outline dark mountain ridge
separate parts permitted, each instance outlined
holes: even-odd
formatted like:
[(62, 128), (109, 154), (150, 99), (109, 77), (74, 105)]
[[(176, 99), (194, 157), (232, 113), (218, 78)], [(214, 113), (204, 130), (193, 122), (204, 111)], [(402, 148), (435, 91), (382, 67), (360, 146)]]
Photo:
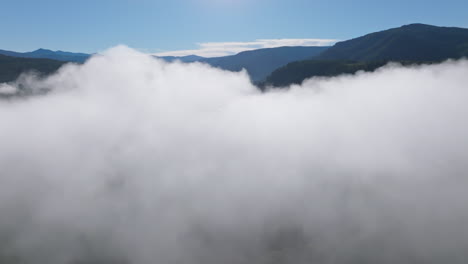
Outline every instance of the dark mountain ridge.
[(468, 29), (453, 27), (440, 27), (422, 24), (410, 24), (398, 28), (394, 28), (369, 34), (364, 36), (341, 42), (336, 43), (333, 47), (322, 53), (317, 59), (324, 60), (346, 60), (363, 61), (394, 60), (435, 61), (468, 56)]
[(440, 27), (422, 24), (412, 24), (369, 34), (364, 36), (337, 43), (333, 46), (311, 60), (297, 61), (277, 69), (260, 84), (261, 87), (271, 86), (276, 87), (287, 86), (291, 84), (299, 84), (306, 79), (317, 76), (329, 77), (344, 74), (352, 74), (358, 71), (372, 71), (391, 62), (398, 62), (405, 65), (418, 64), (427, 64), (441, 62), (448, 59), (459, 59), (463, 57), (468, 57), (468, 29), (452, 27)]
[(13, 57), (0, 54), (0, 83), (13, 81), (19, 77), (22, 73), (32, 71), (39, 73), (41, 75), (45, 75), (50, 74), (54, 72), (67, 62), (48, 59), (29, 58), (25, 58)]

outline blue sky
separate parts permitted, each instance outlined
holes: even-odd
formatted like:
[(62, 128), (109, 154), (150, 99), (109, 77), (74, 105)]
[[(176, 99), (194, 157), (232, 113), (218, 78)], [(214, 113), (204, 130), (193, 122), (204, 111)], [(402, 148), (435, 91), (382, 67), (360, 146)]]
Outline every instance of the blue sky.
[(181, 50), (191, 50), (200, 48), (203, 43), (250, 42), (261, 39), (347, 39), (371, 32), (416, 22), (445, 26), (468, 27), (468, 0), (454, 0), (438, 1), (424, 0), (406, 1), (400, 0), (390, 1), (368, 0), (359, 1), (343, 0), (175, 0), (160, 1), (155, 0), (0, 0), (0, 30), (2, 37), (0, 41), (0, 49), (27, 51), (43, 48), (81, 52), (97, 52), (121, 43), (143, 51), (153, 53)]

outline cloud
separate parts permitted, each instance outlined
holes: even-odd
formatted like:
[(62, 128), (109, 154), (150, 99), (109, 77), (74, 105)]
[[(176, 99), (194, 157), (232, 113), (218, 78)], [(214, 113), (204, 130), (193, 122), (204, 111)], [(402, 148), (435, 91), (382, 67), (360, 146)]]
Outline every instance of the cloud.
[(196, 55), (204, 57), (215, 57), (231, 55), (244, 51), (265, 48), (270, 48), (286, 46), (329, 46), (339, 41), (334, 39), (260, 39), (252, 42), (214, 42), (202, 43), (196, 44), (200, 47), (198, 49), (190, 50), (171, 51), (155, 53), (154, 55), (161, 56), (179, 56)]
[(0, 250), (0, 259), (17, 255), (27, 263), (195, 263), (465, 263), (467, 258), (468, 236), (468, 182), (467, 99), (468, 62), (464, 60), (423, 67), (405, 67), (390, 65), (376, 72), (307, 80), (303, 85), (261, 93), (250, 82), (246, 73), (225, 72), (202, 64), (165, 63), (124, 47), (117, 47), (91, 59), (82, 65), (66, 65), (55, 75), (43, 80), (25, 78), (11, 85), (20, 90), (41, 91), (38, 95), (0, 101)]
[(3, 95), (12, 95), (17, 93), (18, 92), (16, 88), (12, 86), (5, 83), (0, 83), (0, 96)]

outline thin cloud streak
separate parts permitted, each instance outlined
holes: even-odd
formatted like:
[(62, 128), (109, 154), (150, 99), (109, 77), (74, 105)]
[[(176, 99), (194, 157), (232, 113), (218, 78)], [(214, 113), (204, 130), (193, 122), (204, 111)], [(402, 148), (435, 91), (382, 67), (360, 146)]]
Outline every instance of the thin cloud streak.
[(215, 57), (233, 55), (243, 51), (265, 48), (272, 48), (284, 46), (329, 46), (339, 41), (335, 39), (257, 39), (259, 40), (248, 42), (218, 42), (196, 43), (199, 47), (198, 49), (171, 51), (155, 53), (154, 55), (161, 56), (179, 56), (196, 55), (204, 57)]

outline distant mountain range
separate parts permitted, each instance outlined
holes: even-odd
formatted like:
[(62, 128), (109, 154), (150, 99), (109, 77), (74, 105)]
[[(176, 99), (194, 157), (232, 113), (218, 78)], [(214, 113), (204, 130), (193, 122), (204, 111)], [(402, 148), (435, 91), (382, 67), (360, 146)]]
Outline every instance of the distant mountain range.
[[(206, 63), (212, 66), (231, 71), (240, 71), (245, 68), (254, 82), (263, 80), (276, 69), (289, 63), (295, 61), (302, 60), (314, 57), (330, 47), (280, 47), (278, 48), (271, 48), (248, 51), (241, 52), (235, 55), (220, 57), (208, 58), (192, 55), (179, 57), (171, 56), (157, 57), (168, 62), (173, 62), (177, 60), (187, 63), (198, 62)], [(53, 51), (45, 49), (39, 49), (35, 51), (22, 53), (11, 51), (0, 50), (0, 54), (13, 57), (28, 58), (34, 58), (51, 59), (61, 61), (83, 63), (92, 55), (83, 53), (75, 53), (59, 51)]]
[(51, 59), (61, 61), (82, 63), (86, 61), (91, 55), (91, 54), (80, 53), (76, 53), (60, 51), (55, 51), (44, 49), (40, 49), (30, 52), (23, 52), (25, 53), (4, 50), (0, 50), (0, 54), (13, 57), (28, 58), (32, 58)]
[[(442, 27), (420, 24), (411, 24), (400, 27), (373, 33), (349, 40), (336, 43), (333, 47), (283, 47), (245, 51), (235, 55), (212, 58), (206, 58), (194, 55), (179, 57), (168, 56), (159, 58), (169, 62), (178, 60), (186, 63), (199, 62), (226, 70), (235, 71), (246, 69), (250, 76), (252, 81), (261, 87), (272, 86), (287, 86), (294, 83), (300, 83), (305, 79), (316, 76), (334, 76), (345, 73), (352, 74), (359, 70), (372, 71), (390, 61), (396, 61), (405, 64), (435, 63), (448, 59), (457, 59), (463, 57), (468, 57), (468, 28)], [(33, 70), (46, 74), (52, 72), (66, 62), (73, 62), (82, 63), (92, 55), (89, 54), (47, 50), (41, 49), (35, 51), (22, 53), (0, 50), (0, 54), (7, 56), (0, 56), (0, 82), (7, 82), (15, 80), (21, 72)]]
[(206, 59), (207, 58), (195, 55), (190, 55), (186, 56), (180, 56), (182, 57), (174, 56), (161, 56), (163, 57), (154, 56), (154, 57), (162, 59), (168, 62), (180, 61), (182, 62), (189, 63), (199, 61)]
[(254, 82), (263, 80), (276, 69), (291, 62), (315, 57), (330, 47), (289, 47), (267, 48), (241, 52), (235, 55), (221, 57), (207, 58), (200, 57), (195, 55), (182, 57), (159, 57), (169, 62), (177, 60), (184, 62), (194, 62), (196, 61), (206, 63), (212, 66), (231, 71), (240, 71), (245, 68)]

